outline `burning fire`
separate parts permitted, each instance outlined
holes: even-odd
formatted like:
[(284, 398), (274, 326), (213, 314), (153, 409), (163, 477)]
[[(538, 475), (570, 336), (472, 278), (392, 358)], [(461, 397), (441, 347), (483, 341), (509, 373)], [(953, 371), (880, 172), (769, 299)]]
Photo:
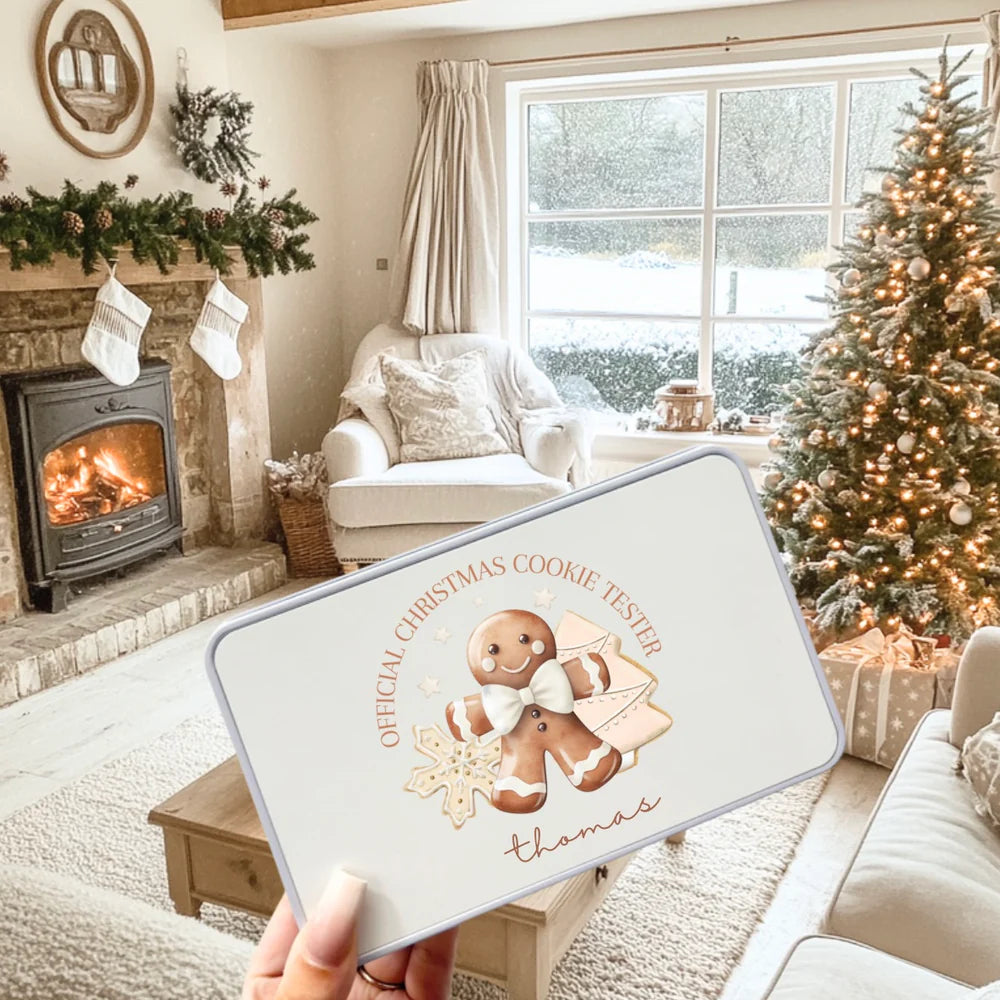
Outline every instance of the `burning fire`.
[[(56, 525), (72, 524), (135, 506), (151, 499), (143, 481), (131, 479), (127, 471), (113, 451), (103, 448), (91, 454), (87, 447), (81, 445), (68, 455), (63, 452), (53, 453), (46, 462), (44, 490), (50, 521)], [(50, 464), (59, 465), (58, 471), (49, 471)]]

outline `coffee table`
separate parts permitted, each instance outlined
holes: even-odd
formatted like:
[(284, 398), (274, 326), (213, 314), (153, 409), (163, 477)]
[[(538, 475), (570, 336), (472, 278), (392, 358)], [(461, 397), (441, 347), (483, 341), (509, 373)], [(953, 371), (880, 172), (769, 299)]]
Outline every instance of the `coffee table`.
[[(178, 913), (198, 917), (202, 903), (211, 903), (268, 917), (284, 892), (277, 869), (237, 760), (233, 757), (198, 779), (149, 812), (149, 822), (162, 828), (170, 896)], [(628, 855), (467, 921), (459, 934), (457, 969), (505, 986), (512, 1000), (539, 1000), (546, 997), (552, 970), (632, 858)]]

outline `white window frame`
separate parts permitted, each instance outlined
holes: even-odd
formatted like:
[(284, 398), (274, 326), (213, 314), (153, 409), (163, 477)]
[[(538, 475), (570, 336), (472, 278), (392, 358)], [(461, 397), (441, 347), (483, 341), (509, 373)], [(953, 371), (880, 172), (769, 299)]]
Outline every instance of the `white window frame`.
[[(843, 242), (844, 217), (857, 207), (845, 200), (850, 86), (856, 82), (907, 78), (913, 65), (931, 73), (936, 67), (937, 49), (864, 60), (827, 58), (795, 61), (794, 68), (781, 68), (780, 64), (666, 71), (658, 79), (656, 74), (610, 76), (598, 83), (570, 79), (514, 82), (507, 85), (506, 129), (507, 251), (507, 331), (511, 339), (528, 349), (531, 318), (558, 318), (681, 322), (699, 326), (698, 382), (707, 387), (712, 387), (714, 325), (757, 323), (800, 325), (809, 330), (821, 329), (829, 320), (817, 316), (717, 314), (715, 281), (716, 221), (721, 218), (752, 215), (813, 214), (829, 216), (827, 252)], [(681, 93), (706, 95), (703, 206), (654, 210), (576, 210), (532, 213), (528, 204), (528, 112), (531, 104), (662, 96)], [(529, 224), (538, 221), (589, 221), (603, 218), (624, 219), (702, 218), (702, 280), (700, 316), (529, 309)], [(717, 205), (717, 185), (721, 94), (731, 91), (825, 85), (834, 87), (833, 164), (826, 203), (725, 207)], [(981, 70), (974, 55), (967, 71), (974, 75)]]

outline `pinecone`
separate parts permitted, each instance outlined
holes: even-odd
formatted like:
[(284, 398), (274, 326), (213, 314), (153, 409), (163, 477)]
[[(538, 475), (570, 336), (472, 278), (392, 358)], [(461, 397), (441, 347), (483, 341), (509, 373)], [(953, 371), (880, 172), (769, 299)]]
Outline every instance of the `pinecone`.
[(286, 236), (283, 230), (273, 225), (268, 232), (268, 242), (272, 250), (276, 252), (280, 251), (284, 248), (286, 241)]
[(279, 209), (272, 209), (265, 213), (267, 218), (274, 226), (282, 226), (285, 224), (286, 218), (285, 212)]
[(130, 189), (134, 188), (137, 184), (139, 179), (138, 175), (134, 173), (130, 173), (125, 180), (124, 185), (126, 189)]
[(65, 211), (62, 215), (62, 227), (65, 233), (72, 236), (77, 236), (82, 235), (85, 229), (85, 223), (81, 216), (75, 212), (71, 211)]
[(101, 207), (95, 214), (94, 220), (96, 228), (102, 232), (107, 231), (112, 225), (114, 220), (111, 211), (105, 207)]
[(0, 198), (0, 211), (7, 212), (15, 212), (25, 208), (26, 202), (16, 194), (10, 193)]
[(205, 221), (207, 226), (211, 229), (221, 229), (225, 224), (228, 217), (228, 213), (224, 208), (216, 207), (208, 210), (205, 214)]

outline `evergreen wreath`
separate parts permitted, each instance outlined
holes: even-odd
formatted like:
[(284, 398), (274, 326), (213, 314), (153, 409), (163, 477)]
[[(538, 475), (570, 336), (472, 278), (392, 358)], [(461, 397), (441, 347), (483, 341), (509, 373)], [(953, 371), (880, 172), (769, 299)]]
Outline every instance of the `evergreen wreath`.
[(151, 198), (132, 199), (118, 192), (116, 185), (106, 181), (87, 191), (66, 180), (61, 194), (50, 197), (29, 187), (27, 201), (11, 193), (0, 200), (0, 245), (8, 250), (10, 269), (51, 264), (58, 253), (80, 260), (85, 274), (95, 273), (102, 260), (113, 263), (126, 248), (138, 263), (154, 262), (164, 274), (177, 264), (181, 247), (190, 244), (198, 261), (207, 263), (224, 275), (232, 266), (231, 250), (239, 248), (251, 276), (309, 270), (315, 266), (313, 255), (304, 248), (309, 238), (304, 229), (318, 217), (295, 199), (296, 190), (258, 203), (244, 184), (230, 209), (197, 207), (190, 193), (181, 191), (161, 194)]
[[(236, 92), (216, 92), (212, 86), (199, 91), (191, 91), (186, 85), (178, 84), (177, 89), (177, 102), (169, 107), (176, 125), (172, 139), (185, 167), (200, 180), (211, 184), (232, 177), (248, 178), (252, 169), (253, 160), (260, 155), (248, 147), (253, 108), (252, 102), (242, 100)], [(209, 139), (209, 129), (212, 122), (218, 120), (218, 129), (214, 139)]]

